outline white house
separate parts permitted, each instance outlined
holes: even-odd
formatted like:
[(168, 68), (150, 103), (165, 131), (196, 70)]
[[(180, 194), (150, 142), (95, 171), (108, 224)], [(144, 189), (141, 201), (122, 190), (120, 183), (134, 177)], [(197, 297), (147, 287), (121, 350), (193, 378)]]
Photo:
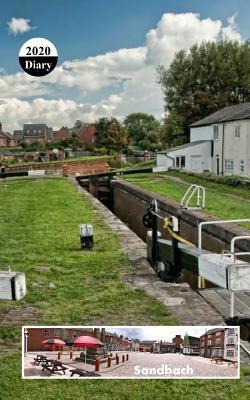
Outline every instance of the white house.
[(167, 168), (174, 167), (190, 171), (197, 172), (211, 171), (212, 165), (212, 140), (200, 140), (190, 143), (188, 143), (178, 147), (175, 147), (165, 151), (161, 151), (157, 153), (157, 167), (165, 167)]
[(239, 352), (238, 345), (239, 345), (238, 340), (238, 328), (231, 327), (226, 329), (225, 328), (224, 347), (224, 359), (226, 360), (233, 361), (237, 361), (238, 359), (238, 350)]
[(238, 105), (227, 107), (216, 112), (205, 118), (190, 125), (190, 143), (164, 151), (157, 153), (157, 166), (167, 168), (172, 167), (184, 169), (195, 172), (201, 172), (210, 171), (218, 175), (230, 175), (234, 174), (243, 176), (250, 177), (250, 103), (243, 103)]

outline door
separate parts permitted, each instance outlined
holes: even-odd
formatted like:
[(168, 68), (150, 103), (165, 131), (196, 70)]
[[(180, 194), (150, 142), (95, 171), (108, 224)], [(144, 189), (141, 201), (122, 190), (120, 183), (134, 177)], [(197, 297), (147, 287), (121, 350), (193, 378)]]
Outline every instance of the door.
[(216, 171), (217, 175), (220, 175), (220, 160), (218, 157), (216, 160)]
[(202, 165), (202, 160), (201, 156), (197, 155), (198, 156), (191, 156), (191, 170), (194, 172), (203, 172)]

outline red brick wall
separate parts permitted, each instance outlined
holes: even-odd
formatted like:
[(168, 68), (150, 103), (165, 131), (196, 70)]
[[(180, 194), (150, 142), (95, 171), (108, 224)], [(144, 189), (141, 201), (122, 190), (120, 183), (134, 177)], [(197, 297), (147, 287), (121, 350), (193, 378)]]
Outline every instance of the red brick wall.
[(176, 349), (180, 349), (180, 346), (183, 342), (183, 340), (180, 335), (176, 335), (175, 338), (172, 339), (172, 341), (175, 345)]
[(85, 144), (91, 145), (95, 143), (95, 137), (96, 129), (95, 125), (92, 124), (87, 127), (82, 129), (77, 136), (80, 141)]
[(70, 135), (68, 131), (68, 130), (63, 127), (61, 129), (56, 132), (54, 132), (53, 136), (53, 140), (58, 140), (58, 141), (62, 140), (67, 139), (71, 136)]

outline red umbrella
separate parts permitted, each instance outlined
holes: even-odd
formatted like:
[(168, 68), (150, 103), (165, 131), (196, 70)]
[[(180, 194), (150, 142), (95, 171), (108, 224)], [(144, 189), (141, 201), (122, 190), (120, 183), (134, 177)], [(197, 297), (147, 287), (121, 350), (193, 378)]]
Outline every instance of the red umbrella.
[[(99, 340), (91, 336), (79, 336), (73, 343), (75, 346), (80, 347), (85, 347), (83, 348), (91, 347), (95, 348), (103, 346), (103, 343)], [(85, 353), (85, 365), (86, 363), (86, 351)]]
[(95, 348), (100, 347), (104, 344), (102, 342), (94, 337), (90, 336), (79, 336), (73, 343), (75, 346), (80, 347), (93, 347)]
[(50, 351), (52, 349), (54, 352), (55, 348), (58, 348), (64, 346), (66, 344), (63, 340), (57, 339), (48, 339), (44, 341), (41, 343), (45, 346), (48, 345)]
[(43, 340), (42, 344), (48, 344), (61, 345), (65, 345), (65, 342), (63, 340), (57, 339), (48, 339), (44, 341)]

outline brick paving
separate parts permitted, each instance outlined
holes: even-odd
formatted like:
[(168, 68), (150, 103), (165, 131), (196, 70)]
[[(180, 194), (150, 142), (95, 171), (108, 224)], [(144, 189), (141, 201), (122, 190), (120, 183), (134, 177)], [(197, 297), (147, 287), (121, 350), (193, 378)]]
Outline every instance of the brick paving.
[[(168, 353), (163, 354), (139, 353), (129, 353), (129, 360), (126, 364), (121, 364), (110, 370), (106, 369), (101, 371), (101, 376), (104, 377), (156, 377), (166, 378), (170, 377), (193, 378), (199, 378), (208, 377), (213, 378), (217, 377), (230, 378), (238, 378), (238, 370), (234, 367), (228, 367), (228, 362), (224, 361), (222, 365), (212, 364), (210, 359), (199, 357), (186, 356), (175, 353), (175, 354)], [(142, 373), (149, 368), (153, 368), (157, 369), (162, 367), (162, 365), (172, 369), (172, 374), (168, 369), (166, 375), (160, 371), (160, 375), (151, 374), (147, 375)], [(135, 373), (135, 367), (140, 365), (141, 374), (137, 375)], [(177, 372), (184, 368), (185, 372), (182, 374)], [(190, 369), (190, 375), (185, 373)], [(191, 369), (193, 370), (193, 374), (191, 374)], [(176, 369), (176, 373), (174, 373), (174, 369)]]
[[(107, 364), (102, 364), (99, 373), (102, 378), (139, 378), (143, 377), (150, 378), (202, 378), (206, 377), (211, 378), (238, 378), (238, 369), (228, 365), (228, 362), (223, 361), (223, 364), (212, 364), (210, 359), (199, 357), (186, 356), (178, 354), (157, 354), (133, 352), (126, 353), (122, 352), (118, 352), (120, 360), (120, 364), (116, 365), (113, 359), (111, 368), (107, 368)], [(86, 364), (79, 362), (71, 361), (67, 353), (62, 356), (61, 361), (68, 368), (65, 375), (61, 372), (57, 372), (52, 375), (45, 371), (42, 371), (42, 367), (35, 364), (33, 360), (39, 352), (35, 353), (29, 353), (24, 359), (24, 376), (27, 378), (62, 378), (66, 379), (70, 378), (70, 369), (78, 368), (87, 371), (94, 372), (94, 365)], [(43, 352), (48, 358), (57, 359), (57, 352), (52, 352), (47, 353)], [(123, 354), (129, 354), (129, 360), (122, 364), (121, 360)], [(148, 368), (161, 369), (158, 374), (151, 371), (146, 374)], [(135, 374), (135, 366), (140, 367), (141, 374)], [(78, 356), (78, 353), (74, 353), (74, 357)], [(162, 366), (167, 369), (163, 370)]]

